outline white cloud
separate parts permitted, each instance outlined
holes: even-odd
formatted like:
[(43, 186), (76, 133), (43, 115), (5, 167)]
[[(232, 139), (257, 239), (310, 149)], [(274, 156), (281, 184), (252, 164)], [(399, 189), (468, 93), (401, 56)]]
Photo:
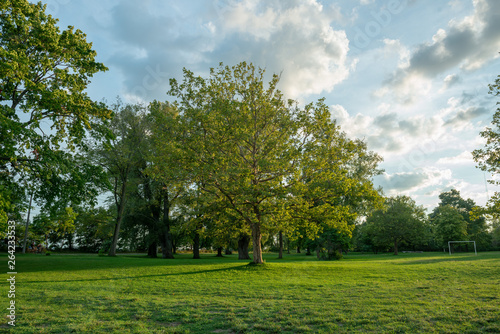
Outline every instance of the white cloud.
[(401, 67), (386, 80), (383, 88), (378, 91), (378, 96), (383, 96), (390, 92), (394, 94), (397, 101), (404, 103), (413, 103), (418, 97), (426, 95), (431, 88), (432, 79), (444, 72), (453, 68), (458, 67), (465, 71), (475, 70), (480, 68), (497, 56), (500, 45), (500, 4), (499, 0), (474, 0), (474, 14), (461, 20), (453, 20), (449, 22), (447, 30), (439, 29), (433, 37), (431, 42), (423, 43), (412, 53), (407, 66)]
[[(347, 61), (349, 42), (343, 30), (334, 29), (333, 25), (342, 19), (340, 9), (334, 5), (324, 6), (316, 0), (301, 1), (297, 0), (283, 2), (262, 0), (201, 2), (196, 16), (181, 15), (188, 4), (181, 4), (173, 10), (174, 3), (168, 2), (160, 9), (157, 3), (146, 2), (140, 7), (133, 1), (125, 0), (119, 2), (111, 12), (111, 23), (106, 31), (116, 45), (114, 54), (110, 60), (110, 66), (120, 69), (125, 78), (124, 94), (148, 100), (163, 98), (168, 88), (168, 78), (180, 78), (184, 66), (200, 75), (207, 75), (209, 67), (216, 67), (221, 61), (228, 65), (234, 65), (242, 61), (251, 61), (256, 66), (265, 68), (267, 72), (281, 74), (280, 88), (287, 97), (298, 98), (308, 95), (331, 91), (336, 85), (348, 77), (356, 64)], [(159, 75), (152, 76), (148, 68), (160, 68)], [(145, 54), (133, 50), (148, 50)]]
[(451, 125), (457, 130), (462, 130), (463, 128), (472, 126), (471, 121), (476, 118), (487, 114), (490, 112), (486, 109), (481, 107), (477, 107), (473, 106), (474, 107), (469, 107), (465, 109), (461, 109), (456, 112), (453, 117), (446, 121), (445, 125)]
[(439, 159), (436, 163), (436, 164), (441, 165), (458, 165), (475, 164), (475, 162), (473, 161), (471, 152), (467, 151), (465, 151), (456, 156), (450, 157), (444, 157)]
[(435, 186), (443, 185), (448, 181), (452, 179), (452, 171), (449, 169), (440, 169), (428, 167), (416, 169), (415, 171), (389, 174), (385, 173), (375, 179), (375, 183), (383, 187), (385, 193), (390, 196), (401, 194), (409, 195), (420, 190)]
[(441, 93), (448, 89), (449, 88), (461, 82), (462, 80), (462, 79), (459, 75), (455, 74), (449, 74), (451, 75), (447, 75), (444, 80), (443, 86), (440, 90)]
[(410, 55), (411, 55), (410, 50), (403, 45), (399, 40), (387, 39), (383, 39), (384, 45), (384, 52), (387, 56), (391, 56), (394, 54), (398, 54), (399, 56), (399, 62), (398, 67), (403, 68), (408, 66), (409, 65)]
[(296, 98), (310, 94), (317, 94), (331, 91), (333, 87), (347, 78), (352, 64), (347, 63), (347, 53), (349, 49), (349, 42), (343, 30), (333, 30), (332, 25), (341, 13), (334, 7), (325, 7), (313, 0), (303, 1), (272, 2), (254, 0), (242, 2), (224, 13), (225, 19), (221, 27), (226, 35), (219, 48), (224, 48), (231, 44), (232, 52), (237, 51), (230, 58), (235, 59), (244, 57), (275, 73), (282, 73), (280, 87), (289, 97)]
[(404, 117), (396, 113), (393, 105), (383, 103), (378, 106), (378, 115), (374, 116), (370, 116), (359, 113), (352, 118), (343, 106), (335, 105), (330, 107), (332, 117), (336, 119), (342, 130), (346, 132), (350, 137), (361, 138), (366, 139), (369, 149), (374, 150), (385, 157), (398, 156), (417, 150), (422, 151), (421, 147), (425, 147), (425, 155), (431, 154), (433, 150), (437, 149), (435, 142), (443, 134), (444, 130), (443, 126), (444, 122), (442, 118), (438, 115), (427, 117), (420, 115)]

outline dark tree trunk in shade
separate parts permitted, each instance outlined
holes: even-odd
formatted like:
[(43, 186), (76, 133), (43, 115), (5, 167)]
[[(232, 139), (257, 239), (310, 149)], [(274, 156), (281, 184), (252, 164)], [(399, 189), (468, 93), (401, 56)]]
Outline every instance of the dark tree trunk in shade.
[(199, 232), (200, 231), (196, 230), (194, 235), (193, 246), (193, 259), (200, 259), (200, 237)]
[[(121, 185), (121, 188), (119, 197), (115, 195), (115, 202), (117, 206), (117, 213), (116, 220), (114, 228), (112, 243), (107, 256), (116, 256), (116, 252), (117, 244), (119, 238), (119, 234), (123, 217), (125, 205), (125, 198), (127, 186), (126, 180), (124, 180)], [(115, 185), (115, 189), (117, 188)], [(115, 192), (116, 194), (116, 189)]]
[(157, 257), (157, 246), (158, 248), (157, 242), (154, 242), (150, 244), (148, 248), (148, 257), (155, 258)]
[(300, 246), (297, 246), (297, 253), (301, 253), (301, 251)]
[(223, 257), (222, 253), (223, 249), (222, 247), (218, 247), (217, 249), (217, 253), (216, 257)]
[(281, 231), (279, 233), (279, 254), (278, 258), (281, 259), (283, 258), (283, 235)]
[(249, 260), (250, 258), (248, 251), (248, 249), (250, 241), (250, 237), (247, 235), (241, 235), (238, 241), (238, 259), (243, 260)]
[(398, 255), (398, 242), (396, 239), (394, 242), (394, 255)]
[[(149, 226), (149, 233), (151, 236), (156, 235), (158, 227), (159, 225), (160, 227), (161, 205), (161, 196), (160, 196), (156, 199), (158, 199), (158, 203), (152, 204), (150, 205), (150, 209), (152, 216), (153, 220), (152, 225)], [(151, 242), (148, 248), (148, 257), (155, 258), (158, 256), (158, 241), (156, 240), (157, 236), (154, 241)]]
[(166, 258), (170, 259), (174, 258), (172, 250), (173, 250), (171, 237), (170, 232), (170, 219), (169, 215), (170, 205), (169, 200), (168, 193), (169, 192), (165, 191), (163, 204), (164, 208), (163, 217), (163, 224), (160, 235), (159, 237), (162, 249), (162, 258), (166, 259)]

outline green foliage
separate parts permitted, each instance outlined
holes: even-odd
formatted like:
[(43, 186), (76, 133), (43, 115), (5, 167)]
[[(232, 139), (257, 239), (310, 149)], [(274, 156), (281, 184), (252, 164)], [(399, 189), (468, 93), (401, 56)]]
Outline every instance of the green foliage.
[(426, 217), (424, 208), (416, 204), (414, 200), (407, 196), (398, 196), (386, 199), (385, 208), (381, 210), (376, 210), (369, 216), (363, 229), (365, 233), (369, 235), (374, 246), (383, 248), (392, 245), (394, 250), (394, 254), (398, 255), (398, 247), (403, 241), (408, 244), (419, 245), (423, 243), (426, 233)]
[(492, 233), (491, 231), (492, 239), (492, 247), (497, 250), (500, 249), (500, 221), (498, 218), (494, 218), (492, 222), (491, 227)]
[[(95, 200), (100, 189), (105, 184), (100, 167), (93, 164), (85, 158), (86, 138), (90, 133), (95, 141), (107, 137), (106, 121), (112, 114), (103, 104), (92, 101), (85, 92), (90, 79), (95, 73), (107, 70), (104, 65), (95, 61), (96, 53), (85, 39), (85, 34), (71, 26), (61, 32), (57, 25), (57, 20), (45, 13), (46, 5), (32, 4), (25, 0), (5, 0), (0, 5), (0, 190), (0, 224), (6, 219), (6, 212), (15, 213), (22, 209), (22, 201), (26, 201), (24, 192), (34, 192), (37, 203), (54, 212), (60, 211), (72, 203)], [(22, 186), (22, 196), (16, 195), (15, 182)]]
[(115, 217), (115, 226), (113, 234), (113, 242), (110, 248), (110, 256), (116, 255), (116, 249), (122, 222), (129, 197), (137, 185), (140, 181), (140, 177), (138, 169), (144, 164), (146, 134), (147, 130), (143, 115), (145, 111), (143, 107), (139, 105), (122, 105), (120, 100), (113, 107), (115, 111), (115, 117), (110, 121), (109, 128), (113, 136), (110, 140), (94, 147), (93, 154), (100, 165), (104, 166), (107, 172), (107, 176), (111, 185), (112, 194), (116, 210)]
[(175, 105), (181, 115), (179, 136), (176, 141), (179, 148), (181, 160), (196, 188), (200, 189), (225, 215), (236, 218), (225, 220), (241, 222), (240, 229), (251, 232), (253, 241), (254, 261), (260, 263), (262, 234), (280, 231), (290, 233), (299, 228), (313, 238), (321, 231), (323, 225), (351, 234), (352, 227), (348, 222), (356, 219), (358, 208), (380, 198), (368, 177), (359, 176), (371, 174), (378, 161), (376, 155), (366, 152), (366, 146), (361, 142), (349, 140), (333, 122), (328, 108), (322, 99), (301, 109), (292, 101), (285, 101), (277, 86), (280, 77), (274, 75), (266, 87), (263, 81), (264, 71), (244, 62), (232, 67), (224, 66), (211, 70), (209, 79), (195, 77), (192, 72), (184, 69), (184, 80), (180, 83), (171, 79), (171, 89), (169, 93), (179, 99)]
[(112, 245), (112, 240), (110, 239), (106, 240), (105, 240), (102, 245), (98, 252), (99, 257), (100, 256), (103, 256), (107, 254)]
[(96, 253), (100, 249), (105, 241), (111, 239), (113, 231), (112, 227), (113, 217), (108, 211), (101, 207), (97, 208), (87, 208), (79, 207), (74, 210), (79, 213), (75, 221), (75, 227), (76, 241), (79, 251)]
[(435, 233), (438, 243), (444, 247), (448, 247), (448, 241), (457, 241), (468, 240), (467, 235), (467, 222), (458, 209), (450, 205), (444, 205), (436, 208), (434, 217), (432, 218), (432, 222), (435, 227)]
[[(459, 191), (453, 189), (447, 192), (444, 192), (439, 195), (440, 201), (439, 206), (430, 214), (430, 218), (435, 221), (436, 229), (436, 241), (446, 247), (448, 241), (459, 241), (468, 240), (475, 241), (479, 250), (489, 250), (491, 247), (491, 235), (489, 235), (487, 223), (485, 217), (479, 214), (475, 202), (471, 199), (466, 200), (461, 197)], [(461, 215), (463, 219), (458, 218), (457, 213)], [(450, 207), (443, 211), (442, 207)], [(452, 212), (452, 208), (457, 212)], [(441, 216), (438, 220), (434, 219)]]
[[(475, 150), (472, 152), (474, 160), (477, 162), (480, 169), (493, 175), (496, 175), (500, 173), (500, 108), (497, 108), (492, 118), (491, 127), (488, 127), (479, 134), (486, 140), (486, 144), (484, 148)], [(495, 215), (499, 213), (500, 201), (500, 195), (497, 191), (494, 196), (491, 197), (487, 205), (489, 213)], [(500, 96), (500, 74), (493, 84), (489, 84), (489, 94), (496, 96)], [(487, 181), (492, 184), (499, 185), (500, 181), (494, 179)], [(500, 101), (495, 104), (500, 105)]]
[(338, 250), (329, 249), (325, 248), (320, 248), (316, 251), (318, 251), (319, 259), (322, 260), (342, 260), (343, 258), (343, 254)]

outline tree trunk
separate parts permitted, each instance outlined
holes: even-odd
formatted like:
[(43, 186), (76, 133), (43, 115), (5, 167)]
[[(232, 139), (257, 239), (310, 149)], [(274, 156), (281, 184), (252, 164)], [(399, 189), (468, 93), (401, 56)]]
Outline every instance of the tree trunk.
[(398, 255), (398, 242), (396, 239), (394, 242), (394, 255)]
[(164, 206), (164, 210), (162, 232), (160, 236), (160, 240), (162, 248), (162, 258), (167, 259), (173, 259), (174, 257), (172, 251), (173, 247), (172, 246), (172, 242), (170, 234), (170, 222), (169, 213), (170, 205), (168, 195), (168, 191), (165, 191), (164, 196), (164, 200), (163, 204)]
[(253, 223), (252, 226), (252, 230), (253, 252), (253, 263), (256, 264), (261, 264), (263, 263), (261, 243), (262, 236), (259, 223)]
[(300, 246), (297, 246), (297, 253), (301, 253), (301, 251)]
[(154, 242), (150, 244), (148, 248), (148, 257), (155, 258), (157, 257), (157, 242)]
[(200, 259), (200, 239), (199, 232), (197, 229), (195, 232), (193, 246), (193, 259)]
[(27, 239), (28, 235), (29, 222), (30, 218), (30, 214), (32, 202), (33, 196), (33, 191), (30, 196), (30, 201), (28, 209), (27, 219), (26, 220), (24, 238), (23, 243), (23, 247), (22, 254), (25, 254), (26, 250)]
[(279, 233), (279, 254), (278, 258), (281, 259), (283, 258), (283, 235), (281, 231)]
[(238, 241), (238, 259), (242, 260), (246, 260), (250, 259), (250, 257), (248, 253), (248, 249), (250, 241), (250, 239), (248, 235), (241, 235)]
[(223, 257), (222, 253), (223, 249), (223, 247), (218, 247), (217, 249), (217, 253), (216, 257)]
[(169, 233), (166, 229), (160, 237), (160, 242), (162, 250), (162, 258), (165, 259), (172, 259), (174, 258), (172, 250), (172, 243), (170, 238)]
[(117, 201), (117, 214), (115, 226), (113, 236), (113, 240), (109, 251), (108, 256), (116, 256), (116, 250), (119, 234), (125, 206), (125, 198), (127, 183), (128, 182), (124, 181), (122, 183), (120, 194), (119, 201)]
[(72, 233), (68, 233), (67, 242), (68, 240), (68, 250), (71, 251), (73, 250), (73, 235)]
[(157, 201), (155, 201), (150, 205), (150, 209), (152, 217), (152, 224), (148, 228), (150, 237), (153, 237), (153, 240), (150, 240), (150, 244), (148, 248), (148, 257), (156, 258), (158, 255), (158, 239), (157, 235), (158, 231), (158, 227), (160, 226), (161, 206), (162, 196), (161, 198), (161, 193), (158, 193)]

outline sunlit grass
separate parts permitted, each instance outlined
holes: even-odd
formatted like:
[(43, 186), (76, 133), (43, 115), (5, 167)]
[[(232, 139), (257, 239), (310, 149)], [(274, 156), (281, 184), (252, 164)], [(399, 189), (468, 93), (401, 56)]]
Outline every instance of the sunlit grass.
[[(347, 255), (343, 261), (325, 262), (299, 254), (285, 255), (285, 260), (276, 260), (276, 254), (266, 254), (266, 265), (254, 267), (232, 255), (221, 259), (210, 255), (203, 255), (201, 260), (192, 260), (190, 255), (180, 255), (174, 260), (150, 259), (138, 256), (99, 257), (94, 255), (17, 255), (17, 269), (16, 298), (17, 312), (16, 333), (290, 333), (461, 333), (500, 332), (500, 252), (479, 254), (462, 254), (450, 256), (446, 254), (360, 255)], [(7, 285), (3, 284), (2, 295), (7, 295)]]

